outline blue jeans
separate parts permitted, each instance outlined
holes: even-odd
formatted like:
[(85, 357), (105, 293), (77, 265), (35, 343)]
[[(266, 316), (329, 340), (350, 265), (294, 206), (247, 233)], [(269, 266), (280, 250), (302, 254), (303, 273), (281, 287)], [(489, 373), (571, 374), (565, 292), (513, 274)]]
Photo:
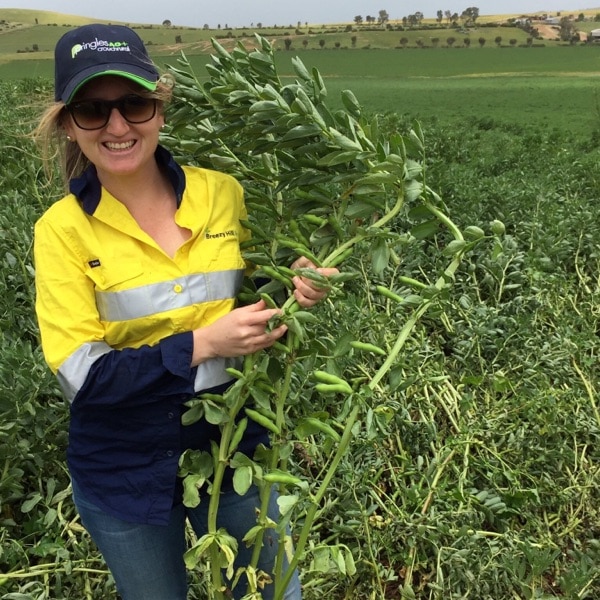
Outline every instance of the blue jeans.
[[(169, 525), (163, 526), (130, 523), (110, 516), (85, 499), (73, 480), (73, 498), (83, 524), (99, 549), (116, 582), (118, 591), (123, 600), (187, 600), (187, 575), (182, 553), (186, 551), (185, 526), (187, 517), (198, 538), (206, 533), (207, 515), (209, 501), (205, 497), (197, 508), (191, 509), (180, 504), (172, 509)], [(252, 548), (247, 548), (242, 538), (256, 523), (256, 508), (261, 505), (257, 488), (253, 487), (243, 497), (232, 491), (223, 493), (219, 505), (218, 526), (223, 527), (238, 540), (238, 553), (235, 566), (247, 566), (251, 561)], [(276, 532), (266, 533), (258, 567), (268, 573), (272, 573), (278, 545)], [(301, 600), (300, 582), (296, 571), (286, 591), (285, 600)], [(234, 600), (242, 598), (246, 592), (246, 582), (243, 576), (232, 591)], [(268, 515), (275, 521), (279, 518), (275, 492), (272, 494)], [(273, 599), (273, 585), (267, 585), (261, 593), (265, 600)]]

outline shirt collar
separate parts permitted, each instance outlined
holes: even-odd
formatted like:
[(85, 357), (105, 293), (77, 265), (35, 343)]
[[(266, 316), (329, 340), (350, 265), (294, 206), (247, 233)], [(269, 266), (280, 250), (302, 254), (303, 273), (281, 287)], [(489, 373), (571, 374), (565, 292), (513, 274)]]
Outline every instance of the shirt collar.
[[(98, 178), (96, 169), (94, 165), (90, 165), (79, 177), (72, 179), (69, 183), (69, 190), (73, 194), (81, 201), (84, 211), (90, 215), (94, 213), (98, 206), (101, 198), (102, 191), (102, 187)], [(175, 161), (170, 152), (160, 145), (156, 148), (155, 158), (159, 167), (163, 168), (176, 194), (178, 208), (179, 207), (186, 184), (184, 171)]]

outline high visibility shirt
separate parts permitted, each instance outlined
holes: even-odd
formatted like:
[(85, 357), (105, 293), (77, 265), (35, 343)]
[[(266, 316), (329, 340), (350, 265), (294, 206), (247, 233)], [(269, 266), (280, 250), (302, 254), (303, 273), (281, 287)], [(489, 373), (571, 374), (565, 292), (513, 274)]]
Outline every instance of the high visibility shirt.
[[(69, 403), (71, 415), (67, 456), (69, 468), (85, 496), (108, 513), (127, 521), (166, 525), (174, 501), (178, 501), (181, 492), (177, 474), (179, 456), (187, 448), (210, 451), (210, 440), (218, 440), (219, 430), (203, 420), (187, 427), (180, 424), (185, 402), (202, 390), (223, 391), (232, 381), (225, 368), (238, 365), (239, 359), (216, 358), (191, 368), (193, 345), (192, 330), (209, 324), (233, 309), (245, 268), (239, 244), (247, 235), (240, 222), (246, 215), (241, 185), (229, 175), (194, 167), (180, 167), (163, 147), (157, 148), (156, 160), (168, 175), (177, 196), (176, 223), (192, 233), (171, 259), (139, 226), (126, 207), (101, 186), (93, 166), (69, 185), (71, 193), (51, 206), (35, 225), (36, 309), (45, 359), (56, 376)], [(255, 427), (246, 434), (241, 452), (268, 440), (263, 429)]]

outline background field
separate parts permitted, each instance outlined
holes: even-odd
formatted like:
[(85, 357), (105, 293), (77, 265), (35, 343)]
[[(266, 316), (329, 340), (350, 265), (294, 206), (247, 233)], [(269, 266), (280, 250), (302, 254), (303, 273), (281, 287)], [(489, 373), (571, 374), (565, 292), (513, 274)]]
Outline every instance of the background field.
[[(592, 45), (568, 45), (552, 40), (538, 40), (539, 47), (525, 47), (527, 35), (523, 30), (507, 26), (488, 27), (481, 25), (465, 34), (449, 29), (409, 31), (385, 31), (359, 30), (347, 33), (344, 26), (307, 26), (296, 32), (295, 28), (265, 29), (260, 32), (274, 44), (278, 69), (284, 81), (293, 75), (291, 58), (298, 55), (308, 68), (315, 67), (326, 77), (332, 107), (341, 106), (340, 91), (351, 88), (368, 111), (398, 114), (423, 120), (492, 120), (521, 127), (531, 125), (535, 127), (564, 129), (582, 136), (590, 136), (599, 122), (598, 107), (600, 64), (600, 47)], [(14, 11), (10, 14), (0, 8), (0, 18), (14, 24), (0, 30), (0, 79), (15, 80), (25, 77), (51, 79), (53, 73), (52, 48), (60, 35), (85, 19), (51, 13), (38, 13), (38, 25), (34, 24), (33, 11)], [(231, 50), (238, 42), (250, 47), (254, 42), (252, 32), (239, 29), (228, 31), (154, 26), (137, 26), (156, 61), (162, 65), (175, 64), (183, 50), (201, 79), (206, 75), (204, 65), (210, 61), (211, 39), (216, 37), (223, 46)], [(581, 30), (590, 30), (594, 25), (593, 21), (581, 22)], [(457, 39), (453, 48), (446, 47), (446, 39), (451, 36)], [(401, 36), (409, 39), (406, 49), (400, 46)], [(504, 40), (501, 48), (493, 42), (498, 35)], [(420, 39), (427, 47), (421, 50), (414, 45)], [(285, 38), (291, 39), (290, 50), (285, 51)], [(431, 47), (434, 36), (440, 40), (437, 48)], [(515, 48), (509, 45), (510, 38), (518, 40)], [(482, 48), (478, 42), (480, 36), (487, 40)], [(463, 45), (466, 38), (471, 40), (470, 48)], [(351, 36), (358, 38), (353, 48)], [(323, 49), (319, 45), (320, 40), (326, 41)], [(174, 44), (178, 36), (182, 43)]]
[[(492, 119), (502, 123), (543, 128), (568, 130), (583, 136), (590, 136), (600, 123), (598, 107), (600, 92), (600, 58), (597, 47), (535, 49), (516, 48), (503, 50), (479, 48), (423, 51), (417, 50), (323, 51), (279, 52), (276, 59), (284, 82), (293, 76), (291, 56), (299, 56), (307, 67), (319, 69), (325, 77), (331, 105), (336, 108), (341, 106), (340, 92), (351, 88), (369, 112), (394, 113), (427, 121), (431, 119), (443, 121)], [(7, 79), (19, 79), (26, 73), (27, 77), (51, 79), (53, 63), (48, 59), (40, 61), (16, 61), (0, 66), (0, 74)], [(210, 59), (208, 55), (193, 55), (188, 58), (201, 78), (205, 77), (205, 66)], [(177, 65), (177, 55), (155, 57), (161, 65)]]

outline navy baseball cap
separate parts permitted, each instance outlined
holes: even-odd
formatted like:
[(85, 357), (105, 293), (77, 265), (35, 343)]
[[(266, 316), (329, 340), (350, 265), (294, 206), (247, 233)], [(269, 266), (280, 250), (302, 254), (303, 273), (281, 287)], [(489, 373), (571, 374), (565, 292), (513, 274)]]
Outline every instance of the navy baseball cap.
[(127, 78), (152, 91), (156, 89), (159, 76), (158, 70), (149, 57), (141, 38), (129, 27), (118, 25), (90, 24), (73, 29), (62, 36), (57, 43), (55, 50), (55, 100), (68, 104), (81, 86), (95, 77), (103, 75), (115, 75)]

